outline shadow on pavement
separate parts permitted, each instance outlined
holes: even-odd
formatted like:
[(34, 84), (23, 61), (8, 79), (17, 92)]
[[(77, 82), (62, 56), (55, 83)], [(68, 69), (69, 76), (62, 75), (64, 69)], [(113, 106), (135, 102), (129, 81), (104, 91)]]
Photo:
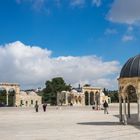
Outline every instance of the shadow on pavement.
[(118, 122), (80, 122), (82, 123), (78, 123), (76, 124), (83, 125), (122, 125)]
[[(130, 125), (136, 127), (138, 129), (140, 129), (140, 122), (138, 122), (137, 115), (138, 114), (131, 114), (130, 118), (128, 118), (127, 122), (128, 120), (128, 125)], [(119, 119), (119, 115), (113, 115), (116, 117)]]
[[(115, 125), (113, 126), (118, 125), (124, 125), (124, 124), (119, 122), (119, 115), (113, 115), (118, 118), (118, 122), (108, 122), (110, 121), (106, 122), (80, 122), (76, 124), (81, 125), (95, 125), (99, 126), (100, 125), (111, 126)], [(137, 121), (137, 114), (131, 114), (131, 118), (128, 118), (128, 125), (130, 125), (138, 129), (140, 129), (140, 122)]]

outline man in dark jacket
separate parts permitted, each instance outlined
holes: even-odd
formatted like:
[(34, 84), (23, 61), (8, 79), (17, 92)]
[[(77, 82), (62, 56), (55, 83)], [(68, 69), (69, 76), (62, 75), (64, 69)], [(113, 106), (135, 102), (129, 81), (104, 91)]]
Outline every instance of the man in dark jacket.
[(106, 101), (106, 99), (103, 105), (104, 109), (104, 114), (108, 114), (108, 103)]
[(35, 105), (35, 111), (38, 112), (38, 111), (39, 106), (37, 102)]

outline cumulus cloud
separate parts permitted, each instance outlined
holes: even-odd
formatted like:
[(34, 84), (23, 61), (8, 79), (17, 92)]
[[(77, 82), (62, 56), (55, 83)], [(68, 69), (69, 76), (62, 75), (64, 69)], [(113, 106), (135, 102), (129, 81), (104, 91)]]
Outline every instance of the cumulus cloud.
[(92, 0), (92, 4), (98, 6), (96, 7), (100, 7), (102, 3), (101, 4), (101, 0)]
[(125, 35), (122, 37), (122, 41), (126, 42), (134, 40), (134, 37), (131, 35)]
[(27, 88), (37, 87), (40, 86), (44, 85), (45, 81), (58, 76), (62, 76), (66, 81), (68, 83), (75, 85), (79, 83), (84, 84), (88, 83), (95, 86), (98, 86), (110, 88), (114, 88), (117, 86), (115, 77), (119, 70), (120, 70), (120, 66), (118, 61), (111, 61), (105, 62), (100, 58), (96, 56), (76, 56), (78, 57), (70, 56), (65, 56), (53, 57), (51, 56), (52, 52), (50, 50), (46, 49), (42, 49), (41, 47), (37, 46), (29, 46), (24, 44), (19, 41), (15, 42), (0, 46), (0, 78), (0, 82), (15, 82), (20, 83), (22, 87)]
[(140, 0), (114, 0), (114, 1), (108, 14), (107, 17), (110, 21), (118, 23), (122, 23), (129, 24), (129, 25), (136, 24), (140, 22)]

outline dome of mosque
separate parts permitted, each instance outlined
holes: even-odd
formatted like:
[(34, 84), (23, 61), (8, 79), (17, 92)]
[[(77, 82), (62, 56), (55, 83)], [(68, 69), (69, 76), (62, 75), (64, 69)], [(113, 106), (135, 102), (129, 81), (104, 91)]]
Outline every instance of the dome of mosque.
[(124, 65), (122, 69), (120, 74), (120, 78), (124, 78), (135, 77), (140, 77), (140, 55), (137, 55), (133, 57), (128, 60)]

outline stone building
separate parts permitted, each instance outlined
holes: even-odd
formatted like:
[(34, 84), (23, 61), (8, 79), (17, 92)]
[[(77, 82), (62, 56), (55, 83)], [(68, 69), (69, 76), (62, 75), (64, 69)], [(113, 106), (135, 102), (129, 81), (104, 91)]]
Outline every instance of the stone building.
[(87, 87), (83, 87), (82, 91), (85, 95), (85, 105), (94, 105), (95, 103), (95, 106), (99, 106), (103, 104), (105, 100), (108, 102), (110, 102), (110, 98), (103, 93), (102, 88), (98, 87), (94, 87), (88, 86)]
[(110, 98), (103, 93), (102, 88), (97, 87), (93, 87), (89, 86), (88, 87), (84, 87), (77, 89), (79, 88), (74, 89), (69, 92), (70, 91), (62, 91), (62, 92), (57, 94), (57, 104), (60, 105), (60, 104), (69, 105), (71, 104), (75, 106), (80, 106), (91, 105), (95, 105), (96, 109), (100, 108), (106, 99), (107, 102), (110, 102)]
[(38, 94), (33, 91), (26, 92), (24, 91), (20, 91), (19, 98), (18, 96), (18, 101), (16, 103), (17, 106), (23, 106), (25, 107), (34, 106), (37, 102), (40, 106), (42, 103), (42, 97), (37, 95)]
[[(138, 108), (137, 119), (140, 123), (140, 54), (129, 59), (124, 65), (120, 73), (120, 76), (118, 80), (119, 90), (119, 103), (120, 105), (119, 109), (120, 113), (120, 122), (124, 122), (122, 123), (127, 124), (128, 121), (131, 120), (130, 107), (131, 109), (130, 103), (133, 102), (137, 102)], [(122, 104), (123, 102), (123, 106), (122, 108)], [(127, 107), (126, 105), (127, 103)]]
[(57, 93), (57, 105), (63, 105), (61, 104), (68, 105), (80, 106), (85, 104), (84, 98), (84, 94), (81, 92), (79, 92), (73, 89), (73, 90), (69, 92), (70, 91), (62, 91), (61, 93)]
[(23, 91), (20, 91), (20, 85), (16, 83), (0, 83), (0, 91), (4, 91), (0, 93), (3, 93), (4, 101), (3, 99), (4, 104), (6, 104), (8, 106), (34, 106), (35, 104), (36, 103), (41, 104), (42, 102), (42, 97), (37, 95), (38, 94), (32, 91), (27, 92)]

